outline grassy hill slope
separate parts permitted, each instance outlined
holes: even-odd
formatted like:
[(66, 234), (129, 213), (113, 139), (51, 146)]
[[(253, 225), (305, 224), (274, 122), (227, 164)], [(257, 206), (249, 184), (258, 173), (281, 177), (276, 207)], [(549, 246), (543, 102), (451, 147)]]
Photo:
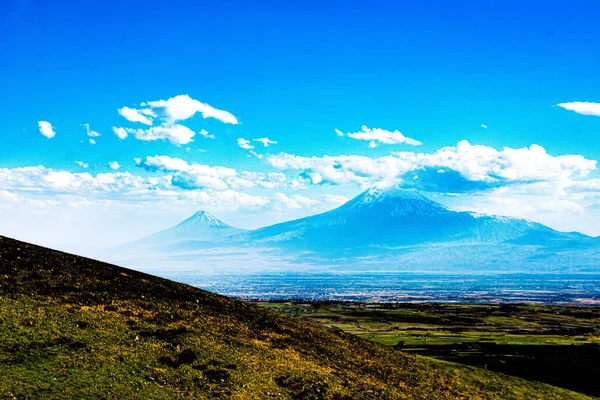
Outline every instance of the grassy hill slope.
[(588, 397), (550, 386), (477, 369), (404, 354), (334, 330), (181, 284), (99, 262), (0, 237), (0, 398), (137, 398), (170, 399), (174, 398), (295, 399), (583, 399)]

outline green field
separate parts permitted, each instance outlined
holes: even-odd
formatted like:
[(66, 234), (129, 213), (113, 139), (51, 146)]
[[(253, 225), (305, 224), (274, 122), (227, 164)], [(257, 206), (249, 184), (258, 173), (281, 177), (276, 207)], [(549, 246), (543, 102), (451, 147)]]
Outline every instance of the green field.
[(594, 395), (600, 397), (600, 384), (596, 381), (600, 373), (600, 308), (550, 307), (527, 305), (448, 305), (426, 304), (376, 304), (342, 303), (263, 302), (258, 304), (264, 307), (325, 325), (403, 351), (476, 366), (545, 382)]

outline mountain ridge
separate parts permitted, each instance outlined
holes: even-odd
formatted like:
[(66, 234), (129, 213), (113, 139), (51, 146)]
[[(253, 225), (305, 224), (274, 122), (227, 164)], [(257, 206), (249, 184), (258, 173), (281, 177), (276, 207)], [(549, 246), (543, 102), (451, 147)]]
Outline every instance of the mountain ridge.
[(456, 242), (503, 242), (516, 239), (532, 231), (545, 231), (557, 236), (567, 235), (539, 223), (519, 218), (480, 214), (471, 212), (451, 210), (413, 190), (371, 188), (357, 196), (338, 208), (319, 214), (292, 221), (284, 222), (247, 232), (236, 237), (245, 237), (249, 240), (271, 241), (278, 242), (297, 240), (311, 242), (311, 245), (324, 247), (341, 246), (351, 247), (371, 245), (409, 245), (425, 243)]

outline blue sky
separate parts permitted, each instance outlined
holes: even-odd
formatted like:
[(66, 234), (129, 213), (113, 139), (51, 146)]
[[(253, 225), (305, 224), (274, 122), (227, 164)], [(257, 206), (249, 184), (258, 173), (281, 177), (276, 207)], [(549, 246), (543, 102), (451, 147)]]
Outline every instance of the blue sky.
[[(600, 156), (600, 31), (596, 28), (600, 5), (597, 1), (409, 2), (239, 2), (63, 1), (7, 0), (0, 7), (1, 98), (0, 139), (0, 233), (55, 246), (76, 248), (84, 243), (108, 244), (128, 240), (168, 226), (201, 207), (238, 226), (255, 227), (330, 209), (375, 183), (412, 186), (450, 207), (531, 218), (561, 229), (600, 235), (600, 182), (596, 163)], [(130, 121), (119, 113), (125, 107), (147, 113), (151, 124)], [(40, 121), (49, 123), (55, 136), (47, 138), (40, 131)], [(119, 139), (113, 128), (130, 129), (126, 139)], [(101, 135), (89, 137), (85, 125)], [(264, 147), (260, 137), (277, 142)]]

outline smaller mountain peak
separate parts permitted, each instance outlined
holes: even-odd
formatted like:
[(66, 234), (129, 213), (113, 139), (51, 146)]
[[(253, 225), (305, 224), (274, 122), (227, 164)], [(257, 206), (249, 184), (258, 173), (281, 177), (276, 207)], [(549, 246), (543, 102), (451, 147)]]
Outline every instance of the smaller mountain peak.
[(203, 210), (200, 210), (196, 212), (192, 217), (201, 217), (205, 216), (209, 217), (214, 218), (210, 213)]
[(224, 225), (223, 223), (211, 214), (203, 210), (199, 210), (193, 215), (183, 223), (198, 223), (208, 225), (212, 225), (217, 226)]

